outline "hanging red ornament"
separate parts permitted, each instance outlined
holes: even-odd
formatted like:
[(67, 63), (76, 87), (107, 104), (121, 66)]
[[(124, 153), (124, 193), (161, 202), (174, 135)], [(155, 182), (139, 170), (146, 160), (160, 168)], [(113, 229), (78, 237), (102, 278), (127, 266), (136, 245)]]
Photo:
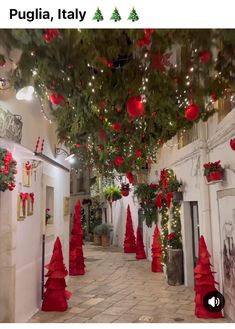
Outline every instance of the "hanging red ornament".
[(140, 94), (139, 96), (134, 96), (128, 99), (126, 104), (127, 108), (127, 111), (130, 119), (134, 119), (143, 115), (145, 111), (144, 107), (144, 103), (143, 105)]
[(129, 172), (125, 174), (127, 175), (126, 176), (129, 181), (130, 184), (133, 184), (134, 182), (134, 175), (130, 172)]
[(217, 95), (214, 93), (213, 94), (212, 93), (210, 97), (211, 99), (211, 100), (213, 103), (217, 101), (218, 99)]
[(0, 56), (0, 66), (1, 68), (5, 66), (6, 62), (5, 58), (1, 53)]
[(135, 158), (140, 158), (142, 156), (142, 152), (143, 151), (139, 150), (135, 152)]
[(111, 125), (112, 129), (117, 132), (119, 132), (121, 130), (122, 126), (120, 123), (115, 123)]
[(75, 144), (76, 149), (77, 148), (80, 148), (81, 144), (77, 144), (79, 143)]
[(230, 146), (232, 150), (235, 150), (235, 138), (234, 138), (230, 140)]
[(162, 193), (158, 193), (156, 197), (155, 202), (156, 207), (160, 209), (161, 207), (162, 209), (162, 202), (163, 194)]
[(192, 104), (188, 106), (185, 112), (185, 116), (188, 121), (192, 121), (196, 120), (199, 116), (200, 112), (199, 106), (197, 104), (193, 104), (192, 102)]
[(52, 42), (55, 39), (59, 36), (59, 29), (45, 29), (43, 35), (44, 40), (48, 43)]
[(211, 60), (212, 56), (211, 52), (207, 51), (201, 51), (201, 53), (200, 51), (198, 55), (199, 57), (199, 61), (202, 63), (206, 64)]
[(118, 167), (122, 166), (124, 161), (124, 157), (122, 156), (117, 156), (114, 160), (115, 165)]
[(61, 95), (57, 93), (54, 93), (50, 95), (49, 98), (52, 104), (55, 105), (61, 105), (64, 101), (64, 97)]

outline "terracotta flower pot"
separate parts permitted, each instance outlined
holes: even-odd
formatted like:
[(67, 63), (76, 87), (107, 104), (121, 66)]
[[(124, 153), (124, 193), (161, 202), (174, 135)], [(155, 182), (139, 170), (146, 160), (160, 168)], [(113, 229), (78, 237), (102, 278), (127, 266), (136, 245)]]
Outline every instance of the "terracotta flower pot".
[(94, 244), (97, 245), (101, 245), (101, 236), (94, 234)]
[(101, 238), (101, 245), (104, 247), (110, 246), (110, 237), (106, 235), (102, 235)]
[(217, 181), (222, 180), (222, 172), (220, 171), (215, 171), (211, 172), (208, 176), (206, 176), (208, 182)]

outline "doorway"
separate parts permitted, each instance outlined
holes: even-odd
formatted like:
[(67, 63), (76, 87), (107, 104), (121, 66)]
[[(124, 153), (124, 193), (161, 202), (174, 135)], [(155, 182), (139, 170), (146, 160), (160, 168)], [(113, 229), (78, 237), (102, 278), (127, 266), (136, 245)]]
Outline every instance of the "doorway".
[(193, 264), (195, 268), (198, 258), (199, 241), (200, 235), (199, 219), (198, 212), (198, 202), (194, 201), (192, 202), (190, 202), (191, 223), (192, 223), (192, 241), (193, 259)]

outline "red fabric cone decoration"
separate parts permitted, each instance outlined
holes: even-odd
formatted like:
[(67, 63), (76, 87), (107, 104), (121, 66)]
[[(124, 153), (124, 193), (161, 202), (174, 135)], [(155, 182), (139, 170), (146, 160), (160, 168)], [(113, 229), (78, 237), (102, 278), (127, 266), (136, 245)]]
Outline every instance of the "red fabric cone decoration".
[(197, 264), (194, 270), (195, 276), (195, 315), (199, 318), (223, 318), (221, 311), (213, 313), (208, 311), (204, 308), (203, 301), (204, 296), (209, 292), (216, 290), (215, 286), (216, 282), (214, 279), (213, 273), (211, 270), (210, 258), (211, 256), (209, 253), (203, 236), (201, 236), (199, 242), (199, 255)]
[(136, 248), (135, 237), (133, 227), (132, 219), (130, 210), (130, 206), (128, 204), (127, 212), (126, 229), (124, 244), (124, 252), (127, 253), (134, 253), (136, 252)]
[(235, 150), (235, 138), (234, 138), (230, 140), (230, 146), (232, 150)]
[(134, 119), (143, 115), (145, 110), (144, 107), (144, 103), (142, 103), (141, 97), (140, 95), (138, 96), (134, 96), (129, 99), (128, 100), (126, 104), (127, 108), (128, 116), (129, 114), (129, 119), (133, 120)]
[(192, 104), (188, 106), (185, 112), (185, 116), (188, 121), (192, 121), (196, 120), (199, 116), (200, 112), (199, 106), (197, 104), (193, 104), (192, 102)]
[(45, 285), (46, 291), (43, 296), (42, 311), (47, 311), (45, 312), (54, 311), (61, 312), (66, 311), (68, 307), (67, 300), (71, 297), (71, 293), (65, 290), (66, 286), (65, 277), (69, 274), (65, 267), (63, 263), (63, 258), (61, 242), (58, 236), (54, 245), (53, 254), (49, 264), (45, 266), (48, 270), (46, 277), (48, 277), (47, 281)]
[(144, 247), (143, 240), (140, 229), (139, 224), (137, 230), (136, 248), (136, 259), (146, 259), (146, 255)]
[(84, 275), (85, 273), (85, 268), (83, 252), (83, 234), (81, 222), (81, 205), (79, 199), (75, 207), (74, 218), (73, 228), (72, 229), (70, 241), (69, 260), (69, 275), (74, 276), (80, 275)]
[(152, 268), (151, 266), (152, 272), (163, 272), (162, 263), (161, 265), (162, 257), (162, 250), (161, 243), (160, 232), (158, 228), (158, 225), (156, 224), (153, 237), (152, 250)]

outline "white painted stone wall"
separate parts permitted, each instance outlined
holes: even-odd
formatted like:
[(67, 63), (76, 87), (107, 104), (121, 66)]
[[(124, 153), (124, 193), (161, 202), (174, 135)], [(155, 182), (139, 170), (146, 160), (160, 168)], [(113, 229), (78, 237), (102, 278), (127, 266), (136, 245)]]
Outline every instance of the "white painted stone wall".
[[(4, 101), (0, 101), (0, 107), (5, 110), (9, 110), (14, 114), (18, 114), (22, 116), (23, 124), (23, 132), (21, 144), (26, 148), (15, 147), (13, 143), (10, 146), (14, 157), (18, 162), (17, 168), (19, 173), (16, 176), (17, 182), (15, 190), (11, 192), (0, 193), (0, 200), (1, 204), (0, 213), (0, 237), (4, 236), (5, 244), (5, 248), (0, 248), (1, 262), (4, 266), (1, 268), (0, 293), (0, 322), (25, 322), (40, 308), (41, 302), (42, 241), (42, 235), (44, 231), (44, 221), (45, 201), (43, 201), (43, 175), (50, 177), (54, 182), (55, 195), (53, 236), (46, 237), (45, 260), (45, 264), (49, 261), (52, 254), (53, 243), (57, 235), (60, 237), (62, 244), (65, 264), (68, 269), (69, 225), (69, 216), (64, 217), (63, 210), (63, 198), (69, 195), (69, 173), (57, 167), (44, 163), (37, 169), (36, 182), (33, 174), (32, 186), (29, 188), (20, 186), (22, 172), (21, 161), (30, 159), (30, 151), (34, 151), (38, 136), (45, 139), (45, 143), (44, 154), (53, 159), (68, 167), (68, 163), (64, 162), (64, 156), (54, 157), (54, 150), (57, 142), (54, 123), (51, 125), (43, 118), (38, 100), (35, 98), (30, 102), (18, 101), (13, 97)], [(26, 217), (24, 221), (17, 221), (16, 217), (16, 205), (17, 195), (19, 191), (28, 192), (34, 192), (35, 196), (34, 212), (33, 216)], [(10, 287), (9, 292), (5, 287)], [(7, 146), (1, 144), (2, 147)]]

